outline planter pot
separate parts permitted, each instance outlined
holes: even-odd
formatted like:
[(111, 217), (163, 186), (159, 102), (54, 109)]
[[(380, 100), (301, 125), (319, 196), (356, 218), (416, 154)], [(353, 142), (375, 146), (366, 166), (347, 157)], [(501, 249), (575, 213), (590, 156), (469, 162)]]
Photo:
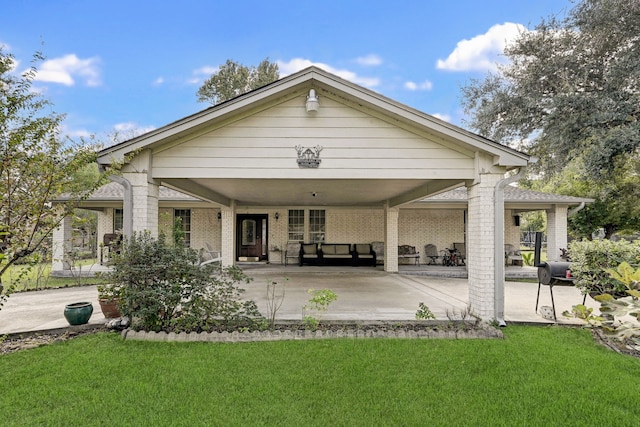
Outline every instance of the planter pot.
[(64, 311), (64, 315), (66, 319), (70, 325), (79, 325), (86, 324), (91, 316), (93, 312), (93, 305), (89, 302), (79, 302), (66, 305)]
[(103, 314), (105, 318), (110, 319), (122, 317), (118, 307), (119, 303), (119, 300), (99, 300), (100, 307)]

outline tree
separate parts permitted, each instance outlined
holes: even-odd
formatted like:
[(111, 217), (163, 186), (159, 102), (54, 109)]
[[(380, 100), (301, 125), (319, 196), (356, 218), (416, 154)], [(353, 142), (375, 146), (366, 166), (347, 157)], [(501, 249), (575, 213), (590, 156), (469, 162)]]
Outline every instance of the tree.
[(524, 31), (504, 52), (511, 62), (482, 80), (474, 80), (462, 89), (464, 110), (472, 117), (470, 125), (486, 137), (524, 149), (540, 159), (539, 166), (542, 172), (552, 174), (576, 157), (583, 157), (588, 175), (595, 178), (610, 175), (615, 158), (633, 153), (640, 147), (640, 46), (638, 38), (640, 31), (640, 3), (636, 0), (581, 0), (561, 22), (553, 18), (539, 24), (534, 31)]
[[(69, 215), (78, 204), (104, 182), (104, 174), (100, 174), (92, 180), (75, 178), (77, 173), (96, 160), (96, 149), (85, 142), (60, 141), (59, 129), (64, 116), (51, 111), (51, 103), (31, 88), (36, 72), (35, 64), (43, 60), (42, 54), (34, 54), (32, 67), (21, 75), (14, 73), (15, 61), (12, 55), (4, 53), (0, 47), (0, 191), (2, 195), (0, 208), (0, 306), (12, 289), (12, 285), (4, 289), (1, 278), (10, 266), (28, 257), (40, 248), (52, 231), (58, 226), (65, 215)], [(67, 202), (53, 205), (51, 201), (64, 195)]]
[(629, 160), (637, 161), (640, 145), (640, 13), (640, 3), (636, 0), (582, 0), (561, 20), (554, 18), (544, 20), (531, 31), (524, 31), (504, 52), (511, 62), (480, 80), (473, 80), (462, 89), (464, 111), (471, 117), (469, 125), (484, 136), (526, 151), (540, 159), (533, 171), (547, 190), (595, 198), (596, 202), (573, 218), (572, 223), (581, 234), (604, 226), (609, 237), (614, 230), (637, 227), (638, 200), (634, 185), (638, 184), (637, 168)]
[(267, 57), (256, 67), (248, 67), (228, 59), (225, 64), (220, 66), (218, 72), (211, 75), (198, 90), (197, 94), (199, 102), (208, 102), (214, 105), (231, 99), (255, 89), (262, 87), (279, 79), (279, 71), (277, 63), (270, 63)]

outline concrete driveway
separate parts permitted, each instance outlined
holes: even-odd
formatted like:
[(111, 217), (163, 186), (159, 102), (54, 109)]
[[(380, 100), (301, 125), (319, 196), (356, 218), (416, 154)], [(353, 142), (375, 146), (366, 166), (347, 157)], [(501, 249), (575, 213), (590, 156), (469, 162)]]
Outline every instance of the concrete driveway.
[[(324, 266), (322, 270), (290, 268), (244, 269), (254, 279), (246, 288), (245, 298), (254, 300), (263, 314), (267, 314), (266, 290), (269, 280), (285, 285), (285, 297), (283, 305), (276, 315), (280, 319), (301, 320), (303, 306), (309, 299), (308, 289), (332, 289), (338, 296), (338, 300), (331, 304), (323, 318), (329, 320), (414, 320), (419, 302), (424, 302), (439, 319), (447, 321), (447, 313), (458, 312), (466, 308), (468, 299), (467, 279), (426, 277), (402, 274), (390, 274), (374, 269), (329, 269)], [(12, 294), (0, 311), (0, 334), (61, 328), (69, 326), (63, 316), (64, 305), (74, 302), (89, 301), (93, 303), (94, 311), (89, 323), (100, 324), (106, 322), (99, 308), (96, 285), (86, 287), (57, 289)], [(538, 283), (505, 282), (505, 318), (507, 322), (552, 323), (534, 311)], [(581, 293), (574, 287), (554, 287), (554, 295), (559, 323), (579, 323), (574, 320), (563, 319), (561, 313), (582, 301)], [(543, 285), (540, 296), (540, 306), (552, 306), (548, 287)], [(587, 297), (587, 306), (599, 307), (594, 301)]]

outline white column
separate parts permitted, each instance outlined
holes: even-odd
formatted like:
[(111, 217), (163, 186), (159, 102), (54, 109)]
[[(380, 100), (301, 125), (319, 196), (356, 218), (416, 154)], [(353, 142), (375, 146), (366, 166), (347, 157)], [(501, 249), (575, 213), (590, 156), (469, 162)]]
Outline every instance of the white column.
[(396, 273), (399, 271), (398, 264), (398, 228), (399, 208), (386, 208), (385, 210), (385, 255), (384, 268), (386, 272)]
[(66, 215), (58, 228), (54, 229), (52, 239), (52, 271), (56, 271), (71, 270), (71, 265), (68, 259), (67, 252), (70, 248), (72, 236), (71, 217)]
[(481, 174), (479, 181), (468, 188), (467, 266), (468, 274), (469, 300), (472, 310), (484, 320), (496, 319), (495, 307), (496, 295), (495, 245), (504, 243), (496, 241), (495, 218), (496, 210), (494, 197), (496, 184), (504, 177), (500, 174)]
[(223, 207), (221, 209), (221, 240), (222, 262), (222, 266), (231, 266), (235, 264), (235, 250), (236, 250), (234, 237), (235, 223), (235, 207), (233, 204), (231, 208)]
[(158, 238), (158, 211), (159, 185), (148, 182), (148, 173), (124, 173), (123, 177), (131, 183), (133, 195), (133, 205), (132, 209), (133, 217), (133, 232), (141, 232), (148, 230), (154, 238)]
[(113, 208), (105, 208), (105, 211), (97, 211), (97, 225), (96, 230), (97, 246), (97, 250), (98, 262), (101, 264), (107, 260), (107, 253), (103, 245), (103, 240), (104, 234), (112, 232), (113, 226)]
[(567, 236), (567, 206), (562, 206), (554, 205), (552, 209), (546, 211), (547, 215), (547, 259), (550, 261), (561, 261), (560, 257), (561, 253), (560, 248), (567, 248), (568, 237)]

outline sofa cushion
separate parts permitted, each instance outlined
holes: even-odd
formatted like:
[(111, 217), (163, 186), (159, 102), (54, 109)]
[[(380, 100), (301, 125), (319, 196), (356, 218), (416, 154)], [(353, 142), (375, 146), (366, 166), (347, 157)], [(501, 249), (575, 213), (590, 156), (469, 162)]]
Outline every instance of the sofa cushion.
[(303, 244), (302, 247), (303, 255), (316, 255), (317, 253), (317, 245), (315, 244)]
[(332, 255), (336, 253), (336, 246), (332, 244), (328, 244), (324, 245), (323, 243), (322, 248), (323, 255)]
[(350, 245), (335, 245), (335, 254), (338, 255), (349, 255), (350, 253)]
[(367, 244), (356, 244), (355, 246), (355, 250), (358, 254), (359, 256), (363, 255), (367, 255), (371, 253), (371, 245)]

